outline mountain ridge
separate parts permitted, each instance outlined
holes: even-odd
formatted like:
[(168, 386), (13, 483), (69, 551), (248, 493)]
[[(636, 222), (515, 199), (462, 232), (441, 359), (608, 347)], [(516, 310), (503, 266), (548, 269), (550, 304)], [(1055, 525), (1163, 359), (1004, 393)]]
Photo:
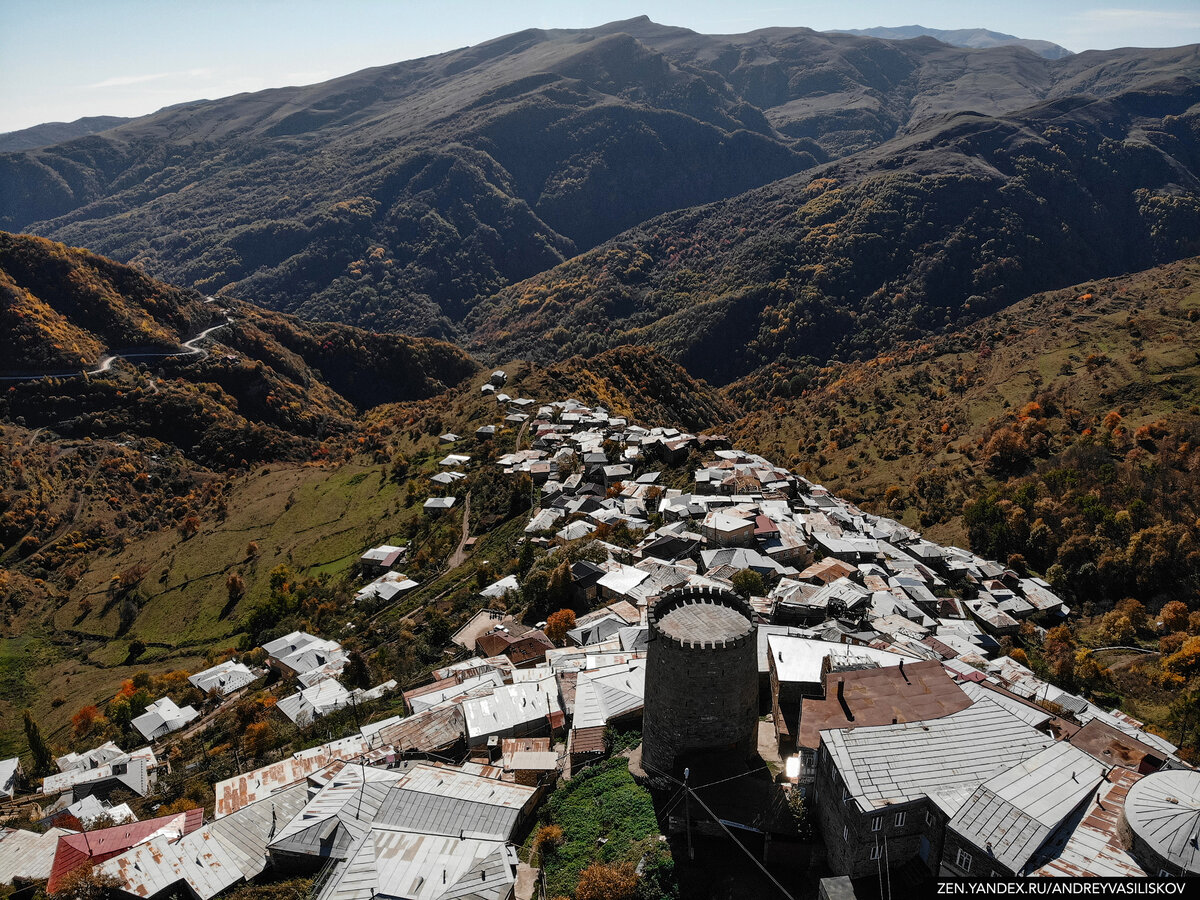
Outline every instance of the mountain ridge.
[(949, 45), (980, 49), (997, 46), (1019, 46), (1047, 59), (1058, 59), (1072, 55), (1072, 51), (1047, 40), (1021, 38), (1013, 35), (981, 28), (945, 29), (932, 28), (920, 25), (891, 27), (875, 27), (863, 29), (839, 29), (836, 33), (891, 39), (907, 40), (923, 37), (931, 37)]
[(179, 105), (95, 135), (38, 150), (0, 155), (0, 227), (29, 230), (140, 265), (157, 277), (212, 293), (224, 290), (309, 319), (334, 319), (381, 329), (456, 339), (460, 322), (479, 300), (658, 215), (732, 197), (836, 158), (871, 149), (964, 108), (991, 115), (1079, 93), (1102, 98), (1196, 68), (1196, 48), (1091, 52), (1053, 62), (1012, 47), (969, 51), (929, 41), (888, 41), (793, 28), (713, 37), (636, 18), (591, 29), (521, 32), (448, 53), (352, 73), (324, 83)]

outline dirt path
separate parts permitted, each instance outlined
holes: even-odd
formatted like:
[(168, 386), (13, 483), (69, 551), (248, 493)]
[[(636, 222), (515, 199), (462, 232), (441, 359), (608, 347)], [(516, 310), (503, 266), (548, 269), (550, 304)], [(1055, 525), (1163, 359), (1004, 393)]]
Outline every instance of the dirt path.
[(470, 527), (470, 510), (471, 494), (469, 490), (464, 499), (462, 525), (460, 542), (448, 562), (448, 569), (455, 569), (464, 562), (466, 558), (465, 545), (469, 537)]

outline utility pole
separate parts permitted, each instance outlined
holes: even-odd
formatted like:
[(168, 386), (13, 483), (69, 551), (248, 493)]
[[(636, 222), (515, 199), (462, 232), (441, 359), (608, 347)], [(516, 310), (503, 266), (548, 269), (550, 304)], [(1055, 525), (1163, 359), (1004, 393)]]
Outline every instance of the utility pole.
[(690, 790), (688, 786), (688, 782), (690, 775), (690, 768), (685, 768), (683, 773), (684, 777), (685, 809), (685, 826), (686, 830), (688, 854), (689, 860), (694, 860), (694, 849), (692, 843), (692, 837), (690, 825)]

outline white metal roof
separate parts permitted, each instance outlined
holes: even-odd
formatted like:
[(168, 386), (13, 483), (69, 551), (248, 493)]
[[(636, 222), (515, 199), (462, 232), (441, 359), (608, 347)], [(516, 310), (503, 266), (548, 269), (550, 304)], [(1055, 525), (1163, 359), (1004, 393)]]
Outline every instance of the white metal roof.
[(61, 828), (50, 828), (44, 833), (0, 827), (0, 884), (11, 884), (16, 877), (44, 880), (49, 877), (56, 851), (59, 837), (75, 833)]
[(215, 689), (220, 695), (226, 695), (254, 681), (256, 676), (248, 667), (241, 663), (231, 659), (192, 675), (188, 679), (189, 683), (205, 693)]
[(1023, 875), (1027, 864), (1053, 831), (1083, 802), (1089, 798), (1102, 781), (1107, 767), (1072, 745), (1062, 742), (1048, 746), (1026, 759), (999, 772), (978, 786), (950, 821), (949, 827), (981, 849), (987, 849), (1012, 872)]
[(894, 666), (903, 661), (912, 662), (917, 658), (874, 648), (782, 634), (772, 634), (766, 639), (780, 682), (795, 682), (820, 683), (822, 664), (827, 656), (837, 660), (866, 659), (880, 666)]
[(1192, 770), (1163, 770), (1144, 777), (1130, 789), (1125, 805), (1126, 817), (1133, 832), (1181, 874), (1200, 875), (1200, 772)]
[(968, 708), (936, 720), (888, 725), (821, 731), (821, 738), (851, 793), (863, 809), (879, 808), (890, 803), (902, 803), (943, 792), (962, 800), (980, 784), (1000, 771), (1020, 763), (1054, 741), (995, 704), (983, 699)]
[(474, 900), (501, 900), (512, 895), (517, 860), (515, 854), (501, 841), (408, 832), (377, 825), (369, 831), (346, 863), (339, 865), (323, 886), (317, 900), (371, 900), (378, 896), (401, 898), (405, 900), (446, 900), (468, 896)]
[(498, 688), (488, 696), (468, 699), (462, 702), (462, 711), (466, 722), (468, 735), (472, 742), (493, 734), (502, 735), (517, 728), (537, 722), (552, 713), (560, 711), (556, 681), (552, 677), (536, 682), (519, 683)]
[(635, 711), (644, 705), (646, 659), (634, 659), (624, 663), (579, 673), (576, 686), (573, 728), (580, 728), (605, 725), (612, 719)]

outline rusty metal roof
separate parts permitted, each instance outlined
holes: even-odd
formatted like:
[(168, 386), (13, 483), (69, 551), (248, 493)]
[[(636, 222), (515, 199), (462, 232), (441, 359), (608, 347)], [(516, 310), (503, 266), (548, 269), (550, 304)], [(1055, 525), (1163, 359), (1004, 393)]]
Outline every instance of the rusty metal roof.
[(109, 859), (96, 867), (97, 873), (113, 875), (122, 882), (124, 892), (139, 897), (151, 897), (182, 881), (199, 900), (207, 900), (244, 878), (235, 854), (208, 829), (201, 829), (178, 839), (163, 835)]
[[(821, 731), (832, 728), (851, 728), (938, 719), (971, 706), (972, 700), (949, 676), (938, 661), (924, 661), (893, 667), (828, 673), (825, 677), (826, 695), (825, 699), (803, 698), (799, 726), (798, 747), (814, 749), (819, 746)], [(843, 686), (840, 700), (837, 688), (839, 680)]]
[(215, 787), (216, 798), (215, 815), (218, 819), (299, 782), (321, 770), (333, 762), (355, 759), (367, 752), (370, 744), (359, 736), (353, 736), (294, 754), (291, 758), (267, 765), (256, 770), (221, 781)]
[(1035, 876), (1062, 877), (1141, 877), (1147, 874), (1124, 848), (1118, 832), (1129, 790), (1142, 777), (1135, 772), (1118, 768), (1112, 770), (1081, 818), (1060, 829), (1044, 846), (1036, 861), (1039, 867), (1031, 874)]

